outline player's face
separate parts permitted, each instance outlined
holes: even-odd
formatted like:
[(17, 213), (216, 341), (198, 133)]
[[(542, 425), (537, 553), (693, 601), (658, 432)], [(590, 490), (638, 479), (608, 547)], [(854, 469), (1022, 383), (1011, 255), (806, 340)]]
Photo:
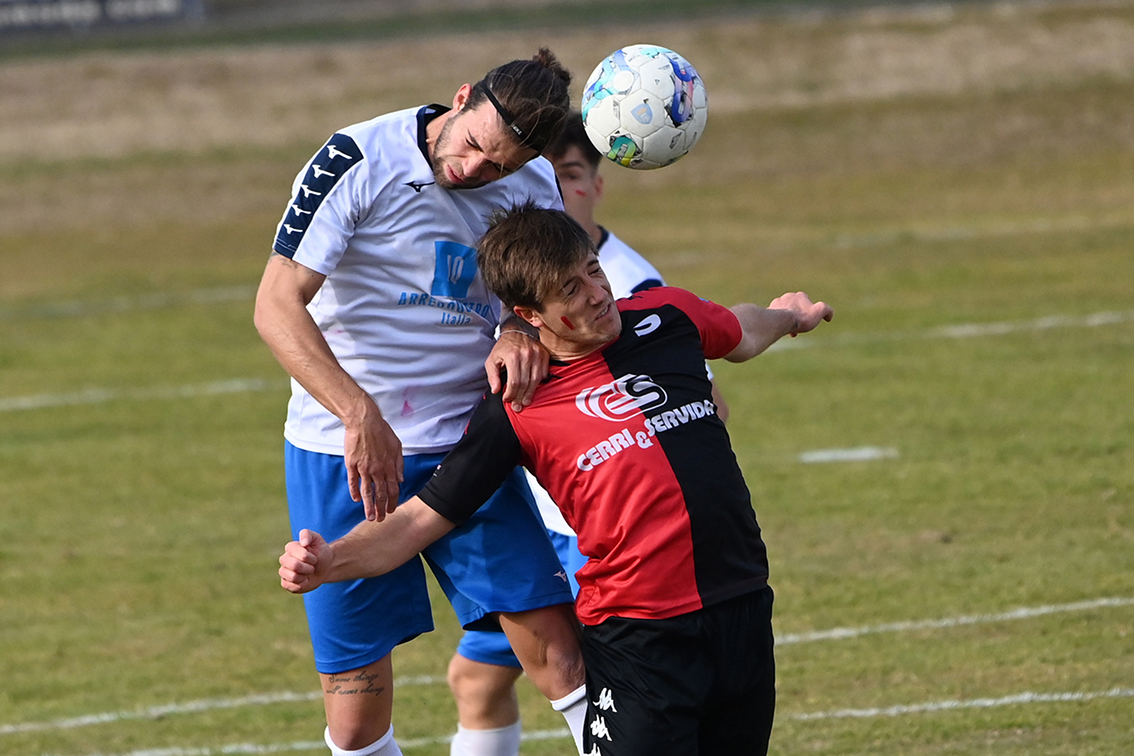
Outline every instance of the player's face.
[(621, 331), (621, 320), (608, 282), (596, 256), (593, 252), (562, 280), (559, 290), (547, 297), (539, 317), (542, 322), (541, 336), (552, 353), (563, 360), (583, 356), (616, 339)]
[(564, 208), (568, 215), (585, 226), (593, 221), (594, 210), (602, 195), (603, 182), (598, 170), (587, 161), (581, 148), (572, 144), (560, 157), (551, 159), (563, 194)]
[(436, 184), (445, 188), (456, 189), (475, 188), (499, 179), (517, 170), (537, 155), (535, 151), (519, 145), (493, 106), (486, 101), (473, 109), (466, 108), (469, 86), (465, 84), (454, 99), (453, 111), (446, 121), (431, 149), (431, 156)]

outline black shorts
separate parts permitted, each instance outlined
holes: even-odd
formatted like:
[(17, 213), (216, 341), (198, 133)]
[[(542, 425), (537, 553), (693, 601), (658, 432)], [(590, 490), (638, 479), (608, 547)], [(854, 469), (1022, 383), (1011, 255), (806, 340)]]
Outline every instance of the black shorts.
[(590, 756), (764, 756), (767, 752), (775, 705), (775, 673), (771, 622), (773, 591), (765, 588), (697, 611), (663, 620), (613, 618), (582, 630), (588, 704), (584, 734), (584, 754)]

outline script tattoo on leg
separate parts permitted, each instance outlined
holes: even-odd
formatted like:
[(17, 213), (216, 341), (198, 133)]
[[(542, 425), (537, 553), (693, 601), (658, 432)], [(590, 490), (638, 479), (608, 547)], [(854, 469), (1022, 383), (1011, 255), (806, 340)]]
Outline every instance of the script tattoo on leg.
[(377, 673), (368, 674), (364, 672), (360, 672), (354, 675), (347, 675), (331, 674), (328, 679), (328, 686), (324, 692), (329, 695), (362, 695), (367, 694), (378, 695), (385, 691), (385, 686), (375, 686), (374, 681), (379, 677)]

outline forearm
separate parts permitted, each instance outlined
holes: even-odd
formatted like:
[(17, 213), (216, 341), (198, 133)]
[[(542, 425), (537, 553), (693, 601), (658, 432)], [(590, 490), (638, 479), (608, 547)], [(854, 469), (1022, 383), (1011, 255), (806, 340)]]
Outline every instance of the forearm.
[(796, 314), (789, 310), (764, 308), (753, 304), (740, 304), (730, 308), (740, 322), (742, 333), (741, 343), (724, 358), (733, 362), (742, 362), (757, 356), (781, 338), (794, 332), (799, 328)]
[(401, 505), (382, 522), (363, 521), (343, 537), (330, 544), (332, 557), (327, 565), (322, 582), (335, 582), (383, 575), (403, 565), (436, 540), (454, 528), (455, 524), (438, 514), (418, 498), (414, 497)]

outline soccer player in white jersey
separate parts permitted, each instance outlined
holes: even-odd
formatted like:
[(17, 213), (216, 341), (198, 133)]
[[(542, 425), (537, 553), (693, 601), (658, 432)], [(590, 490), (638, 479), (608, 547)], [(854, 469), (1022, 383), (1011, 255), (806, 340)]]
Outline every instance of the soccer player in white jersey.
[[(458, 730), (450, 745), (450, 756), (518, 756), (522, 729), (515, 685), (522, 668), (507, 640), (500, 633), (472, 630), (465, 632), (448, 668), (449, 683), (458, 707)], [(543, 153), (553, 164), (562, 192), (565, 211), (585, 229), (595, 243), (603, 269), (616, 298), (625, 298), (636, 292), (665, 284), (661, 275), (652, 264), (596, 221), (594, 212), (603, 195), (604, 181), (599, 169), (602, 157), (586, 136), (580, 113), (572, 111), (560, 135)], [(574, 574), (587, 560), (579, 552), (576, 536), (549, 495), (528, 472), (528, 480), (542, 518), (575, 594), (579, 590)], [(727, 406), (714, 382), (712, 394), (722, 420), (727, 414)]]
[[(287, 495), (293, 533), (309, 528), (338, 537), (366, 519), (380, 520), (417, 492), (463, 432), (477, 402), (486, 390), (503, 391), (505, 400), (522, 409), (547, 371), (547, 353), (518, 320), (505, 321), (494, 344), (502, 309), (477, 272), (475, 249), (493, 211), (527, 201), (554, 208), (562, 206), (551, 165), (539, 156), (567, 116), (569, 75), (550, 51), (542, 48), (533, 59), (500, 65), (474, 85), (464, 84), (448, 106), (430, 105), (389, 114), (336, 132), (297, 175), (256, 299), (255, 322), (262, 337), (291, 377), (293, 390), (284, 428)], [(464, 626), (503, 627), (531, 679), (564, 715), (579, 745), (585, 705), (582, 662), (570, 588), (536, 512), (522, 473), (518, 468), (481, 514), (424, 554)], [(388, 576), (321, 588), (304, 600), (327, 719), (325, 741), (335, 756), (397, 756), (391, 721), (394, 647), (434, 628), (422, 563), (415, 559)]]

